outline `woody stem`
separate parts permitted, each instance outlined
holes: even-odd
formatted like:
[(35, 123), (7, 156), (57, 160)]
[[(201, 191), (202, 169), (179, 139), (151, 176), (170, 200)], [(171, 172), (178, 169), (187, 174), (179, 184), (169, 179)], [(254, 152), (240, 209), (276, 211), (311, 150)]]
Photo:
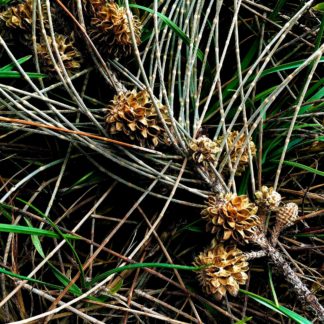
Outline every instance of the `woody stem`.
[(253, 242), (259, 245), (262, 249), (274, 263), (276, 267), (280, 269), (286, 279), (292, 286), (296, 292), (298, 297), (302, 302), (307, 304), (318, 317), (320, 321), (324, 321), (324, 308), (319, 302), (317, 298), (307, 287), (300, 279), (296, 273), (291, 267), (278, 250), (271, 245), (263, 233), (261, 231), (253, 237)]

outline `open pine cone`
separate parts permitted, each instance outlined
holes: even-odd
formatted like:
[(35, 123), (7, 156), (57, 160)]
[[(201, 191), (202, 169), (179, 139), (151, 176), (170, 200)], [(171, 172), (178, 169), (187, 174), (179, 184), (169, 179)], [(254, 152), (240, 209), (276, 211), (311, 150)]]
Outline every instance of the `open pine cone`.
[(247, 272), (248, 270), (248, 264), (241, 250), (240, 250), (234, 246), (225, 246), (222, 244), (218, 244), (200, 253), (195, 259), (193, 263), (197, 266), (208, 266), (208, 267), (201, 269), (198, 274), (198, 279), (204, 290), (207, 294), (213, 294), (217, 300), (220, 300), (227, 292), (234, 296), (236, 296), (239, 290), (239, 285), (244, 285), (248, 278)]
[[(245, 143), (246, 139), (246, 135), (244, 134), (241, 135), (237, 143), (236, 142), (234, 146), (234, 142), (239, 133), (238, 131), (234, 131), (229, 133), (226, 140), (228, 147), (230, 152), (231, 150), (230, 156), (232, 164), (233, 167), (236, 163), (239, 158), (239, 161), (237, 169), (236, 174), (239, 175), (245, 170), (245, 168), (248, 164), (249, 158), (248, 147)], [(250, 138), (249, 143), (252, 157), (256, 155), (256, 148), (254, 143)], [(224, 139), (224, 135), (218, 138), (216, 142), (220, 146), (222, 142)], [(226, 166), (225, 171), (228, 171), (228, 168)], [(243, 148), (243, 153), (242, 151)]]
[[(59, 34), (55, 34), (55, 39), (61, 59), (68, 74), (71, 75), (79, 70), (82, 61), (82, 57), (80, 52), (75, 48), (73, 38), (67, 37), (63, 35)], [(41, 43), (37, 44), (37, 52), (42, 72), (49, 74), (51, 76), (56, 75), (56, 71), (46, 45), (44, 39)], [(52, 37), (47, 36), (47, 39), (52, 50), (55, 54)], [(59, 62), (58, 67), (60, 68)]]
[[(112, 135), (117, 135), (122, 140), (130, 141), (143, 147), (155, 148), (159, 144), (169, 144), (169, 140), (162, 123), (150, 98), (149, 93), (145, 90), (137, 92), (135, 90), (117, 94), (107, 108), (106, 124), (108, 133)], [(164, 120), (168, 124), (170, 124), (170, 120), (166, 106), (158, 103), (159, 108)]]
[(189, 147), (192, 152), (192, 157), (195, 162), (199, 164), (208, 164), (208, 162), (214, 163), (216, 159), (216, 155), (220, 150), (220, 149), (216, 142), (211, 140), (206, 136), (202, 136), (197, 139), (193, 141), (189, 144)]
[(206, 208), (202, 210), (201, 215), (207, 222), (206, 230), (216, 234), (219, 240), (224, 241), (232, 238), (239, 242), (248, 242), (249, 238), (254, 234), (260, 222), (259, 218), (256, 214), (258, 209), (255, 204), (251, 203), (246, 195), (239, 196), (230, 193), (228, 194), (222, 194), (218, 196), (210, 196), (208, 200), (208, 204)]
[[(25, 0), (25, 1), (9, 7), (4, 11), (0, 13), (0, 19), (3, 20), (8, 28), (13, 29), (19, 30), (27, 32), (31, 32), (32, 26), (33, 4), (33, 0)], [(42, 3), (42, 12), (43, 20), (45, 28), (48, 28), (48, 18), (47, 11), (45, 3)], [(56, 10), (56, 6), (51, 5), (51, 11), (52, 17), (55, 23), (56, 14), (55, 16)], [(39, 29), (39, 17), (37, 16), (36, 24)], [(39, 14), (37, 7), (36, 13)]]
[(262, 186), (260, 191), (256, 191), (255, 194), (255, 198), (256, 203), (259, 207), (271, 210), (275, 210), (279, 205), (281, 201), (281, 195), (272, 188), (273, 187)]
[(0, 13), (0, 19), (1, 19), (6, 22), (5, 23), (7, 27), (15, 29), (29, 30), (31, 29), (32, 19), (32, 0), (27, 0), (22, 3), (18, 4), (15, 6), (8, 7), (6, 10)]
[[(132, 44), (130, 27), (129, 26), (125, 7), (119, 7), (115, 2), (109, 2), (101, 6), (101, 1), (91, 1), (91, 6), (93, 14), (90, 25), (89, 34), (92, 40), (102, 55), (110, 54), (116, 57), (125, 56), (129, 55), (133, 49)], [(132, 23), (137, 45), (141, 44), (141, 23), (137, 16), (132, 16)]]

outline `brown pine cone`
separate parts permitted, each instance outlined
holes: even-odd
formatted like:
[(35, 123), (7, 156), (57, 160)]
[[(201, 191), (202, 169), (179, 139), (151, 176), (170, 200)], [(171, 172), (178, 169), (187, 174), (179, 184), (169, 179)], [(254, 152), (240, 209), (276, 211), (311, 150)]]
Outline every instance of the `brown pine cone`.
[(207, 294), (213, 294), (218, 301), (225, 296), (227, 292), (234, 296), (236, 296), (239, 290), (239, 285), (245, 285), (248, 278), (247, 272), (249, 266), (241, 250), (240, 250), (234, 246), (228, 246), (224, 247), (224, 245), (219, 243), (199, 254), (194, 261), (194, 265), (199, 266), (208, 266), (198, 271), (198, 279), (204, 290)]

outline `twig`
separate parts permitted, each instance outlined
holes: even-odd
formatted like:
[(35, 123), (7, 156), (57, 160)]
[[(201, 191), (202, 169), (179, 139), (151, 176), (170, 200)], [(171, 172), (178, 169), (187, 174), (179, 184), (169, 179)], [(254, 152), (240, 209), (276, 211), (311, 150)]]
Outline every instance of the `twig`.
[(324, 321), (324, 308), (319, 302), (317, 298), (304, 284), (299, 278), (296, 274), (296, 272), (292, 269), (288, 263), (283, 257), (280, 252), (271, 245), (262, 232), (258, 232), (251, 240), (251, 241), (257, 244), (266, 252), (268, 256), (273, 262), (276, 267), (280, 269), (285, 279), (291, 284), (293, 288), (296, 292), (298, 298), (304, 303), (311, 308), (314, 313), (318, 316), (320, 321)]

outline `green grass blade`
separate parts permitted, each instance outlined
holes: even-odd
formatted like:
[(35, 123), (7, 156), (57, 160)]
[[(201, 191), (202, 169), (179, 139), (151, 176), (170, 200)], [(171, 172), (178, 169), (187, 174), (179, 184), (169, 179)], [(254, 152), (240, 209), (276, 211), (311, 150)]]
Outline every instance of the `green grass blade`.
[[(262, 77), (273, 73), (297, 68), (301, 66), (305, 61), (306, 60), (301, 60), (297, 61), (291, 62), (274, 67), (263, 71), (261, 75)], [(319, 63), (323, 63), (324, 61), (324, 57), (321, 57), (319, 61)], [(253, 78), (252, 76), (251, 78)]]
[[(42, 248), (40, 240), (38, 236), (36, 235), (31, 235), (32, 242), (35, 248), (40, 255), (44, 258), (45, 258), (45, 254)], [(28, 219), (24, 218), (24, 219), (30, 229), (31, 227), (32, 229), (32, 225)]]
[[(320, 100), (324, 97), (324, 89), (323, 85), (324, 83), (324, 79), (322, 79), (317, 82), (316, 81), (316, 86), (319, 85), (320, 87), (320, 89), (308, 99), (306, 103)], [(320, 105), (314, 107), (313, 104), (309, 104), (311, 105), (303, 105), (298, 113), (300, 115), (305, 113), (306, 112), (310, 111), (314, 112), (316, 109), (320, 108)]]
[(268, 154), (278, 145), (281, 141), (280, 137), (278, 137), (276, 138), (270, 142), (265, 144), (266, 149), (263, 154), (262, 159), (262, 164), (264, 164), (266, 162)]
[[(9, 64), (4, 66), (5, 67), (0, 68), (0, 72), (3, 72), (12, 71), (15, 66), (14, 62)], [(19, 65), (23, 64), (23, 63), (28, 61), (32, 56), (30, 55), (23, 57), (19, 59), (17, 59), (17, 61), (19, 64)]]
[(3, 6), (8, 4), (13, 0), (0, 0), (0, 6)]
[(323, 40), (324, 28), (324, 1), (322, 4), (322, 12), (323, 12), (320, 28), (318, 32), (316, 37), (315, 46), (314, 50), (317, 50), (321, 45)]
[[(49, 237), (54, 238), (60, 238), (60, 235), (52, 231), (37, 228), (33, 227), (19, 225), (5, 224), (0, 224), (0, 232), (14, 233), (18, 234), (33, 235)], [(68, 234), (62, 234), (65, 240), (66, 239), (79, 239), (79, 237), (74, 235)]]
[(133, 263), (135, 264), (131, 264), (124, 266), (112, 269), (97, 276), (90, 282), (90, 285), (93, 285), (98, 282), (103, 280), (109, 276), (115, 273), (118, 273), (127, 270), (142, 268), (159, 268), (174, 269), (192, 271), (196, 271), (202, 268), (203, 267), (188, 266), (171, 264), (161, 263)]
[(309, 101), (313, 100), (313, 99), (309, 97), (312, 96), (318, 89), (322, 89), (324, 84), (324, 78), (322, 78), (318, 80), (313, 86), (308, 89), (306, 94), (305, 99), (306, 97), (308, 102)]
[(27, 277), (22, 275), (17, 274), (0, 267), (0, 273), (20, 279), (29, 281), (30, 282), (41, 284), (53, 289), (60, 290), (62, 290), (64, 287), (56, 285), (42, 281), (32, 278)]
[(280, 306), (278, 300), (276, 292), (274, 286), (272, 277), (272, 273), (271, 266), (268, 266), (268, 270), (269, 282), (273, 298), (276, 306), (278, 307)]
[(278, 87), (276, 86), (272, 86), (274, 87), (270, 87), (270, 88), (265, 90), (261, 92), (256, 95), (254, 101), (255, 99), (255, 102), (263, 99), (271, 93)]
[(10, 206), (7, 205), (3, 203), (0, 203), (0, 211), (3, 216), (10, 222), (12, 222), (12, 217), (11, 213), (6, 210), (6, 208), (9, 208), (11, 210)]
[(276, 4), (272, 13), (271, 13), (269, 18), (271, 19), (275, 19), (278, 15), (280, 11), (286, 2), (286, 0), (278, 0)]
[(320, 11), (324, 13), (324, 2), (320, 3), (312, 7), (314, 8), (311, 8), (317, 11)]
[[(13, 71), (16, 65), (14, 63), (10, 63), (10, 64), (3, 66), (5, 67), (0, 68), (0, 78), (9, 78), (16, 79), (21, 78), (21, 73), (17, 71)], [(47, 76), (45, 74), (30, 72), (26, 72), (27, 75), (31, 78), (43, 78)], [(28, 61), (28, 60), (33, 56), (29, 55), (16, 60), (19, 64), (20, 65)]]
[[(22, 77), (22, 76), (19, 72), (15, 71), (7, 71), (1, 72), (0, 70), (0, 78), (7, 78), (18, 79)], [(45, 74), (29, 72), (26, 72), (26, 73), (29, 77), (33, 79), (38, 78), (43, 78), (47, 76)]]
[[(284, 164), (298, 168), (305, 170), (312, 173), (316, 174), (320, 176), (324, 176), (324, 171), (321, 171), (305, 165), (297, 162), (287, 161), (283, 161)], [(280, 162), (277, 160), (275, 160), (275, 162)]]
[[(70, 283), (70, 279), (69, 279), (60, 271), (54, 266), (51, 263), (50, 265), (51, 269), (53, 272), (55, 276), (64, 286), (65, 287)], [(74, 282), (69, 289), (69, 292), (76, 296), (80, 296), (82, 293), (82, 291)]]
[(293, 311), (290, 310), (283, 306), (276, 306), (276, 304), (269, 300), (263, 297), (248, 291), (241, 289), (240, 288), (240, 292), (248, 296), (254, 300), (265, 306), (270, 309), (276, 312), (286, 316), (298, 323), (301, 324), (313, 324), (310, 321), (298, 314)]

